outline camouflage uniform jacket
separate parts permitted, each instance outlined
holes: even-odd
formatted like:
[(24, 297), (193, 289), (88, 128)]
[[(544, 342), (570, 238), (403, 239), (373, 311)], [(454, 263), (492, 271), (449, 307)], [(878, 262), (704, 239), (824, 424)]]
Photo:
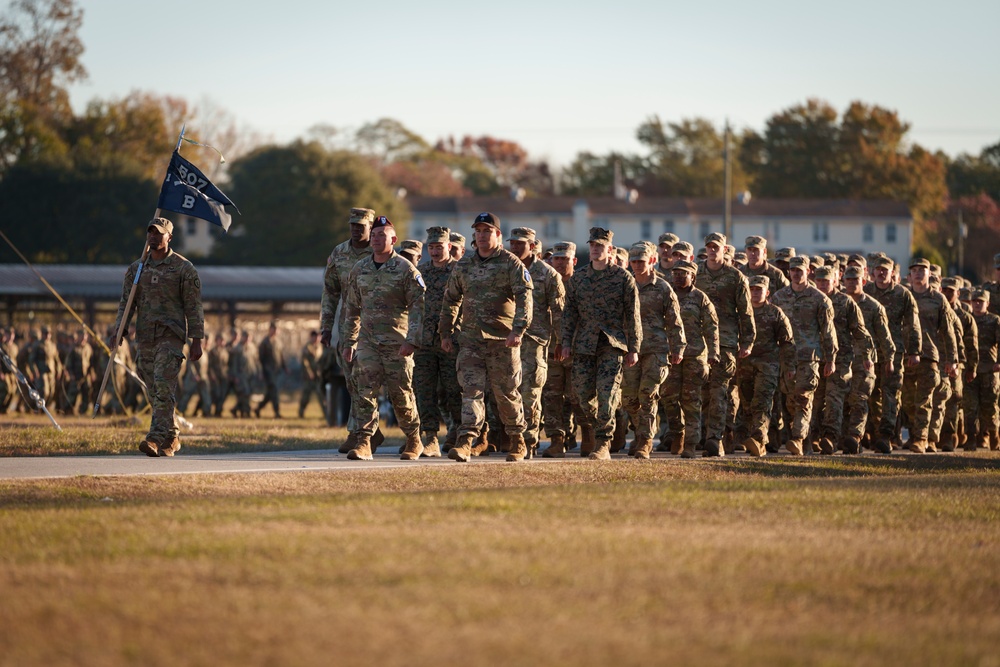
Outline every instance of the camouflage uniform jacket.
[(988, 307), (988, 312), (995, 314), (1000, 315), (1000, 282), (992, 281), (982, 283), (981, 288), (990, 294), (990, 299)]
[[(921, 327), (915, 299), (910, 291), (899, 285), (892, 285), (884, 289), (879, 289), (874, 281), (865, 285), (864, 289), (867, 294), (879, 302), (885, 310), (888, 322), (892, 323), (890, 328), (897, 355), (913, 356), (922, 354), (922, 338)], [(897, 363), (897, 371), (902, 370)]]
[(638, 353), (642, 344), (638, 288), (631, 274), (620, 267), (611, 265), (602, 270), (594, 270), (593, 265), (589, 263), (581, 269), (575, 272), (572, 280), (573, 286), (563, 317), (561, 342), (564, 348), (571, 344), (573, 354), (594, 355), (603, 336), (612, 347), (628, 353)]
[[(357, 262), (372, 255), (372, 250), (370, 246), (358, 249), (353, 247), (349, 239), (334, 248), (328, 259), (324, 275), (324, 289), (321, 302), (321, 319), (320, 327), (321, 331), (333, 331), (338, 305), (342, 307), (347, 295), (347, 288), (349, 275)], [(341, 319), (341, 338), (343, 333), (344, 319), (342, 314)]]
[(784, 287), (788, 286), (789, 282), (784, 273), (775, 266), (765, 261), (762, 266), (756, 269), (751, 269), (748, 264), (740, 266), (739, 269), (749, 280), (750, 277), (763, 275), (769, 278), (769, 291), (773, 293)]
[(64, 363), (65, 368), (71, 379), (80, 379), (86, 376), (90, 372), (92, 357), (92, 349), (89, 344), (81, 343), (72, 348), (67, 354)]
[(439, 333), (442, 338), (452, 336), (461, 309), (461, 337), (476, 340), (505, 340), (513, 332), (521, 337), (530, 325), (533, 311), (532, 286), (530, 275), (516, 256), (501, 247), (488, 257), (482, 258), (477, 251), (466, 255), (455, 265), (446, 287), (442, 306)]
[(228, 372), (230, 379), (237, 381), (249, 379), (252, 373), (252, 369), (247, 354), (247, 345), (243, 343), (238, 343), (232, 347), (229, 353), (229, 361)]
[[(875, 344), (875, 352), (870, 359), (874, 362), (883, 362), (894, 360), (896, 349), (884, 307), (875, 299), (866, 294), (862, 293), (856, 302), (865, 321), (865, 325)], [(857, 357), (853, 360), (857, 363), (861, 360)]]
[(208, 351), (208, 372), (211, 383), (219, 383), (223, 382), (228, 378), (229, 358), (229, 349), (223, 345), (215, 345)]
[(562, 315), (566, 304), (566, 292), (561, 276), (549, 265), (535, 256), (527, 267), (532, 283), (533, 317), (525, 335), (541, 345), (546, 345), (551, 341), (555, 344), (559, 344), (560, 340)]
[(313, 345), (306, 343), (302, 348), (300, 357), (301, 361), (302, 380), (307, 383), (317, 382), (321, 379), (322, 371), (320, 362), (323, 350), (322, 345)]
[(960, 332), (956, 329), (957, 336), (956, 341), (959, 345), (960, 357), (960, 362), (964, 364), (966, 369), (970, 370), (978, 367), (978, 328), (974, 317), (960, 303), (952, 310), (960, 326)]
[(656, 275), (665, 281), (670, 283), (672, 276), (672, 269), (663, 267), (658, 259), (653, 268)]
[(55, 342), (50, 339), (44, 341), (40, 341), (32, 348), (29, 363), (34, 369), (37, 375), (57, 374), (61, 372), (62, 368), (57, 346)]
[[(871, 359), (874, 353), (875, 346), (872, 337), (866, 327), (863, 315), (859, 307), (852, 298), (841, 292), (834, 292), (829, 298), (833, 306), (834, 314), (834, 325), (839, 346), (837, 362), (849, 362), (855, 359)], [(853, 345), (848, 346), (848, 341), (853, 339)]]
[(711, 302), (705, 294), (693, 286), (686, 293), (676, 292), (685, 334), (686, 347), (684, 353), (684, 358), (694, 358), (706, 361), (713, 361), (718, 360), (720, 355), (718, 321), (715, 309)]
[(404, 341), (416, 346), (423, 311), (425, 286), (421, 275), (413, 265), (394, 251), (381, 267), (376, 266), (373, 255), (358, 262), (352, 270), (348, 281), (343, 333), (345, 346), (355, 346), (361, 335), (370, 343), (381, 345), (401, 345)]
[(284, 358), (283, 345), (277, 337), (273, 339), (267, 336), (261, 342), (258, 347), (258, 354), (262, 369), (266, 375), (272, 376), (276, 374), (279, 369), (286, 370), (286, 363)]
[(419, 264), (418, 269), (424, 281), (426, 286), (421, 327), (418, 337), (419, 347), (426, 349), (437, 349), (440, 345), (440, 338), (438, 330), (445, 289), (452, 272), (458, 262), (450, 258), (446, 265), (436, 268), (431, 260)]
[(744, 348), (752, 345), (755, 337), (755, 329), (747, 279), (739, 270), (727, 265), (713, 271), (706, 262), (699, 265), (695, 286), (706, 294), (715, 307), (719, 323), (720, 348)]
[[(189, 338), (204, 339), (204, 315), (201, 297), (201, 284), (197, 271), (191, 262), (171, 249), (163, 260), (147, 259), (142, 271), (131, 311), (125, 319), (126, 324), (137, 310), (136, 339), (140, 346), (151, 346), (167, 337), (172, 337), (182, 342)], [(139, 265), (137, 260), (127, 270), (115, 326), (116, 332), (121, 324), (126, 303)]]
[(928, 288), (923, 293), (911, 292), (917, 304), (922, 334), (921, 357), (934, 362), (942, 361), (942, 354), (944, 363), (957, 363), (957, 345), (952, 324), (953, 314), (950, 306), (942, 294)]
[(998, 347), (1000, 347), (1000, 317), (992, 313), (988, 312), (980, 316), (974, 315), (978, 333), (978, 363), (977, 374), (993, 373), (993, 366), (997, 363), (998, 353)]
[(780, 361), (789, 366), (793, 364), (795, 355), (794, 337), (790, 323), (787, 317), (781, 309), (770, 303), (766, 302), (760, 306), (754, 307), (754, 316), (756, 328), (756, 335), (754, 344), (749, 357), (755, 359), (766, 359), (776, 363)]
[(834, 324), (834, 312), (830, 299), (816, 288), (808, 286), (798, 293), (790, 285), (772, 295), (771, 302), (782, 309), (792, 325), (797, 353), (796, 358), (800, 361), (814, 361), (831, 362), (836, 360), (838, 349), (838, 340)]
[(638, 285), (642, 336), (641, 354), (667, 354), (684, 356), (686, 345), (684, 326), (681, 316), (679, 302), (671, 285), (654, 273), (653, 279), (645, 285)]

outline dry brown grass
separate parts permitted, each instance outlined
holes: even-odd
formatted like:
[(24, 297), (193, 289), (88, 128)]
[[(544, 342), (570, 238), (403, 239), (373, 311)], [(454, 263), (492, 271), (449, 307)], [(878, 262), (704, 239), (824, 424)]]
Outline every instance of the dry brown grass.
[(160, 665), (275, 664), (583, 664), (988, 664), (997, 656), (1000, 619), (998, 462), (987, 456), (740, 462), (617, 461), (602, 465), (570, 460), (554, 465), (440, 466), (384, 471), (145, 478), (90, 478), (0, 483), (0, 664)]

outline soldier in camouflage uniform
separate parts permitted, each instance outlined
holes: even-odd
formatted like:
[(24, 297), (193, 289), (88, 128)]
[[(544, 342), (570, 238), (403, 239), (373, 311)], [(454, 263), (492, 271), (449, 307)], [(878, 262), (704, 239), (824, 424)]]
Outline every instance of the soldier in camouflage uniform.
[(343, 328), (345, 361), (352, 364), (356, 391), (352, 408), (356, 415), (355, 447), (347, 454), (351, 460), (372, 460), (372, 439), (379, 422), (378, 395), (384, 384), (399, 426), (407, 439), (400, 459), (416, 461), (424, 450), (420, 435), (420, 426), (413, 389), (413, 357), (421, 324), (425, 286), (418, 270), (392, 250), (397, 238), (392, 222), (380, 215), (373, 223), (370, 239), (372, 255), (359, 261), (349, 274)]
[(871, 264), (874, 281), (865, 285), (865, 292), (880, 303), (886, 311), (895, 347), (895, 355), (891, 362), (883, 361), (876, 375), (876, 384), (872, 404), (872, 420), (878, 420), (875, 449), (887, 453), (891, 451), (891, 441), (897, 437), (897, 421), (899, 416), (904, 367), (910, 368), (919, 363), (922, 346), (922, 332), (915, 299), (910, 291), (894, 282), (895, 263), (887, 257), (874, 257)]
[[(420, 264), (418, 268), (426, 287), (423, 305), (422, 324), (418, 337), (418, 348), (414, 355), (414, 385), (424, 447), (423, 457), (436, 457), (442, 454), (437, 434), (443, 421), (441, 406), (443, 401), (451, 421), (446, 440), (446, 451), (454, 445), (462, 416), (462, 400), (457, 373), (457, 337), (453, 336), (453, 349), (450, 353), (442, 350), (438, 329), (445, 289), (452, 272), (457, 263), (451, 256), (450, 230), (445, 227), (432, 227), (427, 230), (427, 244), (429, 260)], [(439, 399), (444, 393), (444, 401)]]
[(777, 250), (775, 253), (773, 261), (773, 265), (780, 270), (787, 280), (789, 276), (789, 263), (791, 259), (796, 256), (796, 249), (793, 247), (784, 247)]
[[(341, 365), (353, 407), (356, 388), (353, 379), (353, 363), (345, 361), (343, 341), (343, 305), (346, 298), (347, 278), (357, 262), (371, 255), (370, 239), (371, 225), (374, 219), (374, 211), (366, 208), (352, 208), (349, 219), (351, 238), (335, 247), (329, 256), (324, 274), (324, 289), (321, 302), (320, 332), (322, 345), (328, 348), (331, 344), (336, 315), (339, 306), (341, 313), (336, 359)], [(338, 450), (345, 454), (354, 448), (358, 426), (352, 409), (347, 425), (350, 435)], [(377, 435), (374, 440), (376, 448), (382, 439)]]
[(740, 393), (740, 405), (744, 412), (742, 422), (745, 433), (740, 433), (743, 446), (750, 455), (759, 457), (765, 455), (769, 429), (775, 394), (778, 388), (781, 366), (781, 357), (785, 356), (785, 366), (794, 364), (795, 347), (790, 323), (782, 310), (768, 302), (770, 279), (765, 275), (755, 275), (748, 278), (756, 330), (754, 346), (749, 356), (737, 362), (737, 382)]
[(659, 236), (657, 250), (657, 261), (653, 268), (661, 278), (669, 283), (671, 280), (671, 273), (675, 261), (673, 257), (673, 246), (680, 241), (679, 237), (675, 234), (671, 233), (664, 233)]
[(964, 406), (967, 440), (964, 448), (969, 451), (984, 447), (989, 447), (994, 450), (1000, 449), (1000, 418), (998, 418), (998, 401), (1000, 394), (998, 351), (1000, 347), (1000, 318), (989, 311), (990, 293), (982, 289), (971, 290), (970, 297), (978, 334), (978, 367), (975, 375), (965, 388)]
[(322, 370), (320, 361), (322, 356), (322, 347), (319, 340), (319, 332), (314, 330), (310, 332), (308, 341), (302, 348), (300, 353), (302, 389), (298, 412), (298, 417), (302, 419), (311, 399), (314, 393), (322, 408), (324, 406), (325, 398), (322, 380)]
[(623, 363), (630, 368), (637, 363), (642, 341), (638, 292), (635, 281), (628, 272), (613, 264), (611, 249), (613, 233), (595, 226), (590, 231), (590, 262), (573, 276), (571, 289), (563, 320), (561, 359), (573, 358), (572, 383), (580, 405), (584, 423), (594, 425), (594, 442), (584, 442), (581, 453), (594, 460), (609, 460), (611, 441), (615, 428), (615, 411), (620, 401)]
[(279, 396), (277, 385), (277, 377), (279, 372), (288, 372), (282, 344), (277, 334), (277, 324), (273, 321), (269, 326), (269, 330), (267, 335), (258, 346), (258, 355), (263, 376), (265, 390), (264, 397), (254, 410), (255, 416), (259, 418), (263, 408), (270, 403), (274, 412), (275, 418), (281, 418)]
[(187, 410), (192, 398), (198, 397), (198, 401), (192, 410), (191, 415), (195, 416), (201, 411), (202, 416), (209, 416), (212, 411), (211, 394), (208, 379), (208, 355), (203, 355), (199, 360), (195, 361), (188, 359), (182, 365), (181, 377), (182, 393), (177, 406), (178, 412), (183, 415), (187, 414)]
[(960, 424), (962, 407), (964, 403), (964, 386), (974, 379), (978, 366), (978, 328), (972, 313), (959, 301), (958, 294), (962, 282), (960, 278), (951, 277), (941, 280), (941, 292), (948, 302), (957, 321), (956, 332), (956, 341), (959, 352), (959, 364), (954, 377), (949, 378), (951, 385), (951, 396), (944, 407), (944, 418), (939, 441), (940, 448), (944, 451), (954, 451), (959, 448), (961, 431)]
[(242, 330), (236, 343), (229, 351), (229, 366), (228, 370), (229, 382), (232, 386), (236, 399), (236, 404), (229, 410), (232, 417), (250, 418), (250, 397), (252, 390), (253, 367), (249, 356), (252, 343), (249, 331)]
[[(922, 257), (911, 261), (909, 275), (911, 290), (917, 305), (922, 335), (921, 355), (918, 364), (907, 366), (902, 393), (902, 407), (909, 419), (910, 435), (909, 449), (915, 452), (936, 451), (936, 442), (929, 439), (932, 433), (932, 414), (934, 402), (945, 402), (950, 394), (950, 384), (941, 381), (941, 370), (946, 376), (955, 373), (957, 365), (957, 346), (951, 321), (954, 316), (945, 298), (939, 293), (930, 288), (930, 262)], [(939, 372), (939, 362), (943, 362), (943, 367)]]
[(215, 334), (213, 347), (208, 351), (208, 377), (213, 407), (211, 413), (216, 417), (221, 417), (224, 402), (229, 392), (230, 385), (229, 380), (229, 348), (220, 332)]
[(66, 409), (66, 414), (73, 414), (76, 410), (76, 403), (80, 402), (79, 414), (83, 414), (87, 410), (92, 374), (92, 349), (89, 342), (89, 336), (85, 330), (79, 330), (75, 336), (72, 349), (67, 353), (64, 364), (66, 395), (67, 404)]
[(536, 256), (537, 245), (536, 232), (531, 228), (520, 227), (512, 230), (508, 241), (511, 253), (517, 257), (528, 270), (532, 284), (533, 313), (530, 326), (525, 332), (521, 347), (522, 379), (520, 389), (526, 426), (524, 436), (529, 458), (533, 456), (538, 446), (542, 417), (542, 394), (548, 372), (548, 352), (550, 344), (559, 345), (561, 330), (561, 320), (566, 300), (566, 292), (560, 275), (550, 266)]
[[(550, 350), (547, 376), (542, 396), (545, 435), (550, 439), (550, 447), (543, 451), (543, 457), (561, 457), (574, 446), (573, 439), (576, 426), (574, 417), (579, 411), (571, 384), (572, 359), (564, 361), (560, 360), (561, 344), (555, 344)], [(560, 276), (566, 293), (566, 302), (572, 287), (572, 279), (577, 261), (576, 252), (576, 244), (571, 242), (561, 242), (553, 246), (552, 265)], [(588, 435), (588, 440), (592, 440), (592, 435)]]
[(767, 240), (760, 236), (750, 236), (745, 239), (745, 248), (746, 262), (738, 268), (748, 279), (754, 276), (761, 275), (768, 277), (769, 289), (772, 293), (788, 285), (788, 281), (785, 275), (781, 270), (767, 262)]
[[(855, 355), (852, 364), (852, 379), (847, 401), (849, 413), (842, 446), (846, 454), (858, 454), (861, 450), (861, 441), (865, 433), (869, 412), (869, 401), (875, 386), (875, 368), (886, 366), (891, 373), (895, 354), (895, 347), (885, 310), (878, 301), (864, 293), (865, 273), (861, 266), (852, 263), (844, 273), (844, 291), (858, 306), (864, 319), (865, 325), (875, 344), (874, 354), (867, 358)], [(891, 449), (886, 442), (882, 453), (890, 453)], [(865, 259), (861, 258), (862, 266)]]
[(637, 365), (624, 368), (622, 391), (622, 402), (635, 427), (635, 438), (628, 454), (647, 460), (652, 450), (652, 437), (660, 391), (668, 375), (670, 365), (681, 366), (686, 345), (678, 301), (671, 286), (654, 271), (656, 259), (656, 247), (644, 240), (630, 247), (630, 263), (638, 289), (642, 332), (642, 344)]
[[(0, 364), (0, 414), (6, 414), (18, 393), (16, 374), (7, 368), (4, 364)], [(15, 330), (11, 328), (0, 331), (0, 347), (12, 362), (16, 364), (18, 349), (15, 339)]]
[(834, 372), (821, 380), (815, 398), (823, 408), (817, 421), (820, 453), (831, 456), (840, 444), (844, 423), (844, 410), (851, 384), (855, 359), (860, 360), (871, 371), (871, 360), (874, 350), (874, 342), (865, 325), (864, 317), (859, 307), (851, 297), (838, 290), (839, 272), (832, 266), (825, 266), (815, 270), (816, 288), (829, 298), (833, 306), (834, 322), (839, 348), (835, 361)]
[(691, 261), (676, 259), (672, 273), (672, 284), (677, 297), (684, 330), (686, 345), (682, 361), (671, 369), (663, 389), (664, 399), (661, 403), (672, 438), (671, 452), (687, 458), (693, 457), (701, 436), (702, 389), (708, 377), (710, 364), (717, 364), (720, 358), (718, 319), (713, 305), (705, 294), (693, 286), (697, 268)]
[(491, 389), (507, 435), (511, 439), (507, 461), (521, 461), (528, 455), (523, 434), (525, 425), (523, 408), (519, 391), (521, 380), (520, 348), (524, 334), (530, 325), (533, 311), (531, 278), (527, 270), (515, 256), (502, 247), (502, 236), (499, 217), (485, 211), (477, 216), (474, 223), (476, 250), (471, 256), (463, 258), (453, 270), (445, 290), (439, 327), (442, 349), (449, 353), (455, 348), (452, 338), (461, 311), (461, 327), (458, 357), (459, 381), (462, 388), (462, 421), (456, 445), (449, 452), (449, 459), (467, 462), (472, 453), (473, 441), (480, 435), (485, 418), (485, 395), (487, 388)]
[(741, 272), (725, 263), (726, 237), (719, 233), (712, 233), (705, 238), (706, 260), (699, 268), (695, 285), (706, 294), (715, 307), (719, 322), (720, 362), (711, 367), (708, 382), (709, 400), (705, 410), (705, 456), (721, 456), (725, 454), (722, 443), (725, 429), (732, 409), (729, 395), (730, 384), (735, 376), (737, 359), (746, 358), (751, 352), (755, 335), (755, 330), (747, 280)]
[(416, 240), (405, 240), (400, 242), (397, 251), (399, 255), (411, 263), (415, 268), (419, 264), (423, 249), (423, 242)]
[(34, 371), (34, 385), (36, 389), (48, 405), (55, 405), (56, 391), (56, 380), (62, 373), (62, 366), (58, 349), (52, 338), (51, 330), (44, 325), (41, 329), (41, 334), (37, 344), (32, 347), (29, 362)]
[(461, 260), (464, 256), (466, 251), (466, 238), (458, 232), (451, 231), (449, 235), (451, 257), (457, 262)]
[(831, 302), (823, 293), (808, 284), (810, 261), (808, 257), (796, 256), (789, 261), (789, 273), (790, 285), (776, 292), (771, 298), (772, 303), (782, 309), (792, 325), (795, 340), (796, 356), (794, 367), (786, 371), (783, 379), (790, 422), (790, 438), (786, 444), (787, 451), (794, 455), (804, 455), (804, 442), (808, 435), (813, 407), (814, 394), (819, 382), (821, 362), (823, 377), (829, 377), (833, 372), (838, 350), (837, 334), (834, 328), (834, 314)]
[(114, 331), (127, 330), (131, 317), (136, 316), (136, 337), (138, 345), (138, 373), (147, 386), (152, 409), (152, 418), (149, 432), (138, 448), (149, 456), (171, 456), (180, 448), (179, 431), (174, 421), (178, 378), (186, 340), (190, 338), (189, 358), (195, 362), (202, 357), (202, 340), (204, 336), (204, 317), (199, 276), (192, 263), (169, 248), (174, 224), (163, 218), (154, 218), (147, 227), (148, 256), (142, 270), (131, 309), (126, 313), (126, 305), (140, 262), (136, 260), (127, 270)]

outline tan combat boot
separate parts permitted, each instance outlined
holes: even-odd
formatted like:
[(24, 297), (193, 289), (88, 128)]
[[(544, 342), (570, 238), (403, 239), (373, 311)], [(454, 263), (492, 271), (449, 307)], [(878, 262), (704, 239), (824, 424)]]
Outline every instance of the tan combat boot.
[(471, 451), (471, 456), (477, 456), (488, 455), (491, 450), (496, 452), (496, 448), (491, 446), (489, 439), (490, 430), (489, 423), (484, 420), (479, 438), (474, 440)]
[(1000, 433), (996, 432), (992, 432), (989, 437), (990, 447), (991, 451), (996, 451), (1000, 450)]
[(633, 444), (638, 443), (638, 445), (635, 449), (634, 455), (636, 459), (640, 459), (649, 460), (653, 447), (653, 445), (651, 437), (645, 436), (641, 437), (637, 436)]
[(149, 440), (143, 440), (139, 446), (139, 450), (143, 453), (150, 457), (159, 457), (159, 448), (157, 444)]
[(673, 439), (670, 445), (670, 453), (674, 455), (680, 455), (685, 448), (685, 431), (681, 430), (680, 432), (671, 434)]
[(921, 454), (925, 453), (927, 446), (927, 441), (923, 440), (911, 439), (906, 448), (915, 453), (919, 453)]
[(786, 448), (789, 454), (795, 456), (803, 456), (804, 452), (802, 442), (803, 441), (791, 439), (786, 444)]
[(453, 427), (448, 430), (445, 440), (444, 444), (441, 448), (442, 452), (445, 453), (449, 452), (451, 448), (455, 445), (457, 438), (457, 428)]
[(829, 437), (824, 437), (819, 440), (819, 445), (820, 453), (824, 455), (833, 455), (835, 451), (834, 443)]
[(733, 432), (727, 428), (724, 432), (722, 444), (724, 453), (731, 456), (735, 451), (735, 446)]
[(182, 448), (179, 438), (175, 436), (172, 440), (159, 448), (159, 456), (166, 457), (171, 457)]
[(697, 444), (694, 442), (685, 442), (682, 438), (681, 442), (682, 444), (680, 452), (680, 457), (687, 459), (695, 458), (698, 456), (697, 451)]
[(457, 438), (456, 444), (450, 450), (448, 454), (450, 459), (460, 462), (468, 462), (472, 454), (472, 445), (474, 438), (471, 434), (463, 434)]
[(611, 444), (609, 440), (596, 441), (594, 450), (588, 455), (588, 460), (611, 460), (610, 445)]
[(348, 436), (344, 443), (339, 447), (338, 452), (344, 454), (345, 454), (353, 450), (357, 443), (357, 435), (352, 432)]
[(384, 435), (378, 426), (375, 434), (371, 436), (370, 441), (371, 453), (374, 454), (379, 446), (380, 446), (384, 443), (385, 439)]
[(580, 457), (587, 457), (595, 450), (595, 431), (593, 426), (581, 425), (581, 444)]
[(554, 434), (550, 440), (550, 446), (542, 451), (542, 458), (564, 458), (566, 454), (564, 443), (564, 437), (560, 434)]
[(626, 443), (628, 431), (628, 419), (621, 419), (616, 422), (615, 428), (610, 446), (610, 452), (615, 453), (620, 452), (624, 447)]
[(347, 459), (352, 460), (362, 460), (369, 461), (373, 460), (373, 454), (371, 446), (371, 441), (369, 435), (361, 434), (356, 437), (356, 446), (348, 452)]
[(423, 438), (425, 443), (420, 457), (437, 458), (442, 457), (442, 453), (438, 441), (437, 435), (429, 432), (426, 432)]
[(843, 448), (844, 454), (854, 455), (861, 453), (861, 443), (859, 439), (853, 436), (848, 436), (844, 441)]
[(509, 438), (509, 450), (506, 457), (506, 462), (518, 462), (522, 461), (526, 458), (528, 453), (526, 444), (524, 440), (523, 433), (514, 433)]
[(938, 442), (929, 440), (925, 444), (925, 453), (934, 453), (938, 452)]
[(424, 449), (424, 447), (418, 432), (415, 432), (407, 436), (404, 450), (400, 456), (401, 460), (417, 460), (420, 456)]
[(759, 457), (765, 456), (766, 452), (764, 445), (755, 439), (751, 437), (744, 440), (743, 444), (747, 452), (750, 456)]
[(949, 434), (942, 434), (939, 447), (941, 452), (952, 452), (955, 448), (953, 440), (953, 436)]
[(725, 457), (725, 452), (721, 443), (717, 439), (711, 438), (706, 440), (704, 449), (702, 453), (702, 457)]

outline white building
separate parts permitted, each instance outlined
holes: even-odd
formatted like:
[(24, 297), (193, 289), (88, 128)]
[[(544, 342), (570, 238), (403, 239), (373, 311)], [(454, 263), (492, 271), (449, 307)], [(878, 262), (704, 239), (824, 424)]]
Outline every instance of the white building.
[[(505, 239), (512, 227), (529, 227), (535, 230), (546, 247), (563, 240), (573, 241), (584, 253), (591, 226), (612, 229), (616, 246), (626, 247), (639, 240), (656, 241), (661, 233), (672, 232), (699, 248), (708, 232), (723, 232), (723, 201), (719, 199), (650, 198), (631, 203), (610, 198), (544, 197), (519, 201), (504, 197), (411, 197), (406, 200), (413, 214), (408, 236), (423, 241), (427, 227), (446, 226), (471, 239), (471, 223), (480, 212), (489, 211), (500, 217)], [(889, 201), (803, 200), (754, 200), (745, 205), (734, 201), (732, 208), (733, 236), (729, 242), (742, 250), (744, 240), (749, 234), (766, 237), (771, 252), (781, 247), (794, 247), (799, 254), (884, 252), (898, 262), (909, 261), (914, 221), (906, 203)]]

